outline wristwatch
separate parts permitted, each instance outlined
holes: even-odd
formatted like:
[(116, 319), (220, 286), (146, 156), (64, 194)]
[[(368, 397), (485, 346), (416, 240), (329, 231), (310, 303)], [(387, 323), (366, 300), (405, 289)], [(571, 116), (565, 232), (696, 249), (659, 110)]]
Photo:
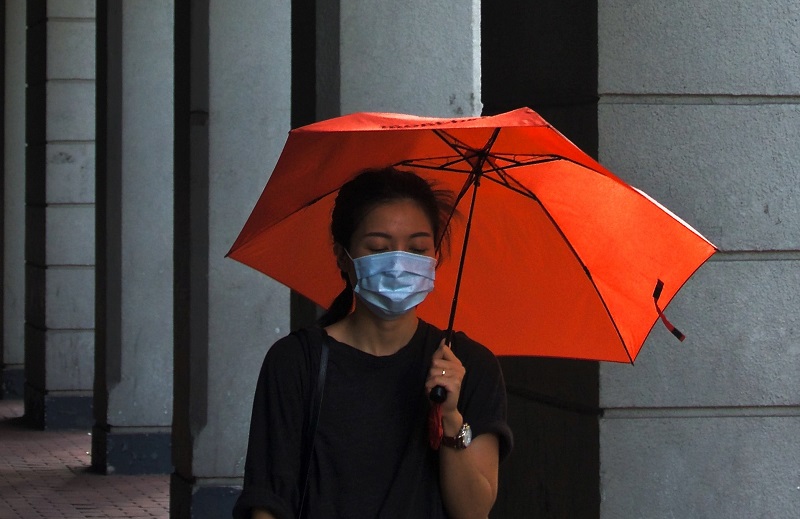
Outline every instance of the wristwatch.
[(465, 422), (461, 427), (457, 435), (453, 437), (443, 436), (442, 439), (442, 445), (459, 450), (467, 448), (470, 444), (472, 440), (472, 432), (470, 426)]

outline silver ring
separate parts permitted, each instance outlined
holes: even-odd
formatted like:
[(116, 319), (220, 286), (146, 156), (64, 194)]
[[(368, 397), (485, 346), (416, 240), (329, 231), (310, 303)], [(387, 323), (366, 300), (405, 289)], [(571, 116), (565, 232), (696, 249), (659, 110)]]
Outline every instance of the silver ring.
[(445, 370), (442, 370), (442, 376), (445, 376), (446, 372)]

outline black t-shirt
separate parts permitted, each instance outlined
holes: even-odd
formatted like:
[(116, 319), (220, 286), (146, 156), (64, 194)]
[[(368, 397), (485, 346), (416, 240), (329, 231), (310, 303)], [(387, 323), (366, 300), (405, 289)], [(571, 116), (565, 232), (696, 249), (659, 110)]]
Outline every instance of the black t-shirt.
[[(421, 321), (410, 342), (393, 355), (380, 357), (371, 355), (331, 339), (327, 375), (309, 474), (307, 506), (310, 518), (405, 518), (409, 517), (446, 518), (439, 487), (438, 454), (428, 446), (427, 419), (430, 404), (423, 390), (432, 356), (444, 334), (438, 328)], [(300, 497), (304, 449), (303, 436), (318, 371), (323, 330), (316, 328), (306, 334), (319, 340), (302, 341), (295, 333), (276, 342), (267, 354), (258, 380), (252, 416), (243, 490), (234, 509), (234, 518), (246, 519), (254, 506), (268, 509), (279, 519), (296, 518)], [(512, 445), (512, 436), (506, 422), (506, 392), (499, 363), (488, 349), (459, 332), (453, 340), (453, 350), (466, 369), (458, 407), (475, 436), (491, 432), (499, 438), (501, 460), (507, 455)]]

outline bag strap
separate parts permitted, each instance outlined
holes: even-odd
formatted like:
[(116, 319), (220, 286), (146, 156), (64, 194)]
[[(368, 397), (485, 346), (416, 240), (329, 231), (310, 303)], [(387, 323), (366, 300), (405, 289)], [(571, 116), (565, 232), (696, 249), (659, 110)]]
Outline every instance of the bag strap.
[(321, 344), (321, 350), (319, 370), (313, 397), (309, 409), (309, 417), (308, 426), (305, 431), (304, 445), (308, 448), (307, 458), (304, 464), (303, 488), (301, 493), (300, 508), (298, 512), (298, 517), (302, 518), (305, 510), (311, 463), (314, 450), (314, 443), (322, 402), (328, 362), (329, 350), (328, 338), (326, 334), (323, 334)]

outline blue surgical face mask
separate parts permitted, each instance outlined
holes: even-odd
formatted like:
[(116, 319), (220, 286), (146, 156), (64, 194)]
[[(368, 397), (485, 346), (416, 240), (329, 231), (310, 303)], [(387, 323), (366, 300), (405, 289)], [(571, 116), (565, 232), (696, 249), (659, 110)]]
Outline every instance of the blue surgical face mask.
[(363, 302), (378, 316), (387, 320), (395, 319), (420, 304), (433, 289), (435, 274), (436, 258), (400, 251), (387, 252), (367, 255), (353, 259), (357, 281), (354, 291)]

